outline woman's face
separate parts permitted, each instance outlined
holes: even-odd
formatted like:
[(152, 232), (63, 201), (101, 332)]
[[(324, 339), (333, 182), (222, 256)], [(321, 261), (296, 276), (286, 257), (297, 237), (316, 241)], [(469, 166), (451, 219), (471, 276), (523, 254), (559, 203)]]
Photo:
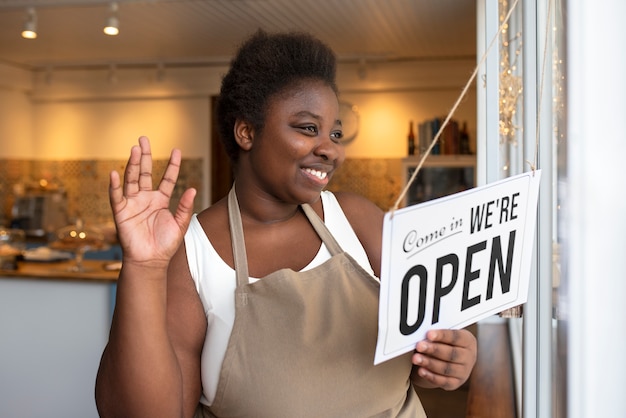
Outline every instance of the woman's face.
[(307, 81), (270, 99), (266, 114), (265, 124), (261, 136), (255, 137), (249, 155), (252, 168), (260, 188), (281, 201), (300, 204), (314, 202), (327, 185), (334, 172), (345, 159), (344, 147), (340, 142), (342, 132), (337, 97), (332, 88), (320, 81)]

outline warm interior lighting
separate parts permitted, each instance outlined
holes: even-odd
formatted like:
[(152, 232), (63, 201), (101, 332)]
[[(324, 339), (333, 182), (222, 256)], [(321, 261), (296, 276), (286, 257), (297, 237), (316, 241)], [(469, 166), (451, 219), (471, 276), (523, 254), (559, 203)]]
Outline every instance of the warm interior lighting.
[(114, 36), (119, 34), (119, 21), (117, 17), (117, 13), (118, 7), (116, 2), (112, 2), (110, 6), (110, 14), (106, 21), (105, 26), (103, 30), (105, 34), (109, 35)]
[(35, 39), (37, 36), (37, 17), (35, 9), (31, 7), (27, 9), (27, 20), (25, 21), (21, 36), (26, 39)]
[(103, 30), (105, 34), (113, 36), (119, 34), (119, 24), (118, 20), (115, 16), (111, 16), (107, 19), (107, 23)]

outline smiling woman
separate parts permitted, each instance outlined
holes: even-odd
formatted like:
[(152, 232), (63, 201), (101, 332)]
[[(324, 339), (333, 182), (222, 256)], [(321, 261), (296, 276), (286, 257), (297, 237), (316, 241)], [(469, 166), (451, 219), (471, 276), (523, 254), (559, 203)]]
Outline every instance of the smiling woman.
[(111, 173), (110, 199), (123, 252), (123, 266), (118, 283), (116, 313), (98, 375), (96, 390), (98, 407), (102, 416), (187, 416), (346, 416), (368, 416), (383, 413), (389, 416), (418, 418), (426, 416), (413, 385), (457, 389), (467, 380), (476, 358), (476, 339), (466, 330), (438, 330), (416, 345), (415, 350), (375, 366), (373, 360), (376, 343), (383, 212), (374, 204), (357, 194), (324, 192), (325, 185), (345, 159), (335, 76), (335, 54), (321, 41), (305, 33), (268, 34), (259, 30), (241, 46), (222, 82), (217, 112), (221, 136), (233, 166), (235, 180), (228, 196), (197, 214), (191, 213), (195, 190), (184, 191), (173, 215), (167, 211), (179, 170), (181, 151), (174, 150), (162, 181), (153, 190), (151, 144), (144, 136), (131, 151), (123, 183), (118, 172)]

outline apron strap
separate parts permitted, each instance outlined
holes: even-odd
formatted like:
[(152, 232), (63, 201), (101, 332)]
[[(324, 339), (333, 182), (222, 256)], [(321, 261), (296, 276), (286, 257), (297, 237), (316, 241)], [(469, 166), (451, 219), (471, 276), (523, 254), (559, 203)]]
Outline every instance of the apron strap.
[(241, 216), (235, 191), (235, 187), (233, 184), (228, 196), (228, 204), (229, 222), (231, 233), (231, 237), (233, 254), (236, 277), (237, 287), (249, 283), (249, 278), (247, 260), (243, 230)]
[[(249, 277), (244, 237), (242, 222), (238, 202), (235, 191), (235, 185), (233, 185), (228, 196), (228, 211), (235, 271), (236, 270), (237, 286), (249, 283)], [(332, 256), (342, 253), (342, 249), (324, 223), (309, 204), (302, 204), (301, 206), (306, 216), (311, 224), (326, 246)]]
[(305, 214), (316, 231), (328, 249), (332, 256), (342, 253), (343, 251), (342, 249), (329, 230), (325, 224), (309, 204), (302, 204), (301, 206)]

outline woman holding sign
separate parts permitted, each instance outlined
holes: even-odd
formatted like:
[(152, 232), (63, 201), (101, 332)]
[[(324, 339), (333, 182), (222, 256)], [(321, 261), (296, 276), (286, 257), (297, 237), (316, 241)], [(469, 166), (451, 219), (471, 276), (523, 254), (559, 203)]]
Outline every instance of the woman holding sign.
[(173, 215), (168, 209), (181, 161), (180, 151), (174, 150), (160, 184), (153, 190), (150, 141), (143, 136), (131, 151), (123, 182), (115, 171), (110, 176), (110, 200), (124, 255), (109, 342), (103, 354), (96, 385), (97, 404), (101, 415), (126, 417), (257, 416), (268, 417), (425, 416), (412, 385), (456, 389), (466, 381), (475, 362), (476, 341), (469, 331), (436, 330), (416, 346), (416, 351), (374, 366), (383, 212), (371, 202), (353, 194), (323, 191), (344, 158), (335, 76), (335, 57), (329, 47), (305, 34), (269, 34), (258, 32), (242, 45), (222, 83), (218, 112), (221, 137), (234, 166), (235, 182), (229, 196), (196, 215), (192, 214), (194, 189), (184, 192)]

